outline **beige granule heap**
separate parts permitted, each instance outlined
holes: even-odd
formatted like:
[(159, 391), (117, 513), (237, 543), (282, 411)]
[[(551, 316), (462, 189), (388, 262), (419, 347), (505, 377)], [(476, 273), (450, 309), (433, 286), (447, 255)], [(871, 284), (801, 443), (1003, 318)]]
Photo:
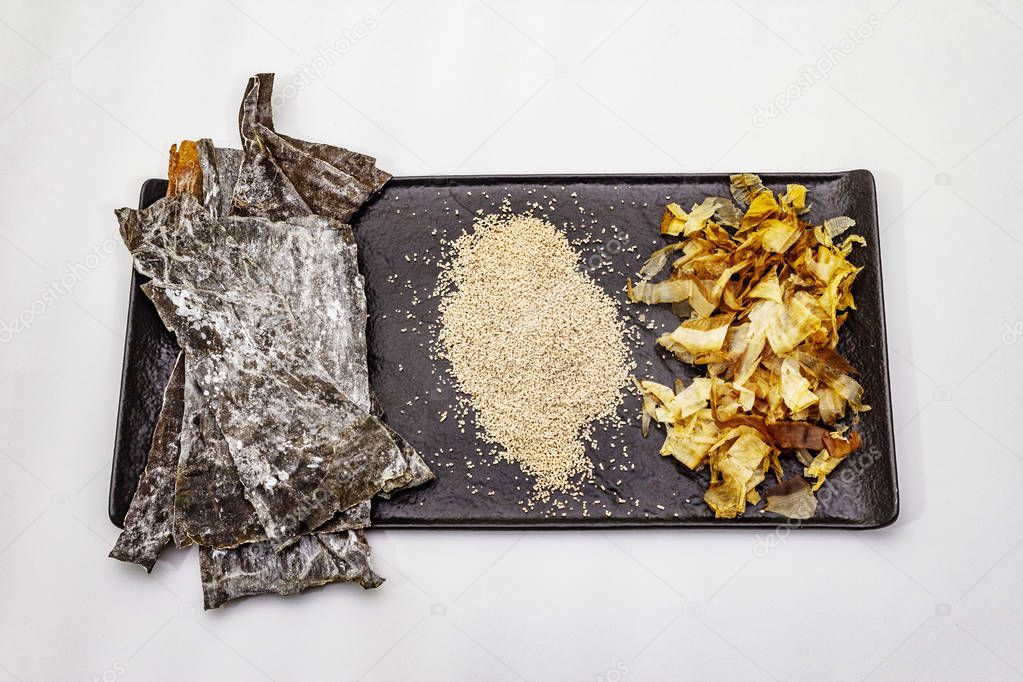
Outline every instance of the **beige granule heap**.
[(474, 232), (454, 240), (451, 260), (441, 277), (437, 291), (444, 296), (441, 305), (440, 352), (451, 362), (455, 384), (475, 413), (484, 439), (503, 448), (501, 457), (516, 463), (535, 480), (536, 498), (545, 499), (552, 491), (571, 492), (593, 471), (583, 445), (593, 422), (615, 415), (633, 367), (615, 302), (580, 270), (580, 257), (556, 226), (535, 216), (502, 214), (484, 216), (474, 221)]

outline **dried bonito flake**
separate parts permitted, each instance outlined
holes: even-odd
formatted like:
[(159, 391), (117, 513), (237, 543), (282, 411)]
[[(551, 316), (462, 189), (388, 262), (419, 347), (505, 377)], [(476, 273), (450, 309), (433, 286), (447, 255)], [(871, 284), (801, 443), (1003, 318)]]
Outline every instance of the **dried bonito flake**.
[[(856, 224), (849, 216), (835, 216), (816, 226), (802, 219), (809, 209), (807, 188), (791, 183), (783, 194), (773, 194), (755, 174), (731, 175), (731, 194), (744, 210), (726, 198), (708, 197), (687, 211), (676, 202), (666, 206), (660, 227), (662, 235), (679, 239), (656, 251), (641, 269), (637, 283), (629, 281), (626, 289), (632, 302), (651, 304), (670, 303), (682, 320), (677, 329), (658, 338), (658, 343), (684, 362), (705, 367), (708, 376), (694, 379), (688, 386), (678, 379), (674, 388), (650, 381), (635, 382), (643, 398), (642, 422), (645, 436), (652, 421), (663, 425), (667, 434), (660, 454), (674, 457), (691, 469), (710, 467), (710, 484), (704, 499), (719, 518), (741, 516), (747, 505), (760, 503), (758, 488), (770, 469), (779, 483), (783, 480), (779, 456), (790, 451), (803, 459), (805, 476), (815, 479), (812, 487), (801, 477), (787, 480), (781, 493), (774, 492), (767, 510), (795, 518), (806, 518), (817, 508), (814, 495), (834, 468), (860, 446), (859, 434), (838, 423), (869, 409), (853, 367), (837, 351), (841, 329), (855, 303), (851, 288), (860, 269), (847, 259), (855, 245), (866, 243), (858, 234), (834, 241)], [(658, 282), (649, 281), (670, 266), (669, 276)]]
[(805, 479), (799, 476), (793, 477), (769, 488), (766, 492), (766, 510), (784, 515), (789, 518), (800, 519), (812, 518), (816, 510), (817, 501), (810, 486)]

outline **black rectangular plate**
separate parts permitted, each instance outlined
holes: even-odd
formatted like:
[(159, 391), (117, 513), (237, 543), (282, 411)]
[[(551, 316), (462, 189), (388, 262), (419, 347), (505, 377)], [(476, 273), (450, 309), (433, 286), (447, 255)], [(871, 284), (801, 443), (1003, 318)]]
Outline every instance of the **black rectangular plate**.
[[(737, 519), (716, 519), (702, 500), (708, 473), (692, 473), (675, 461), (657, 454), (664, 434), (658, 430), (643, 440), (637, 421), (639, 399), (627, 394), (618, 412), (629, 425), (615, 428), (614, 448), (606, 428), (596, 430), (598, 445), (587, 450), (595, 465), (596, 482), (583, 488), (587, 511), (577, 503), (563, 510), (541, 505), (527, 512), (521, 506), (530, 485), (517, 466), (509, 463), (478, 464), (480, 448), (488, 456), (494, 449), (477, 438), (470, 420), (463, 432), (455, 418), (440, 420), (441, 413), (454, 414), (455, 393), (446, 379), (445, 362), (430, 357), (435, 341), (438, 300), (432, 295), (445, 251), (444, 244), (470, 228), (475, 214), (497, 211), (506, 197), (515, 212), (532, 209), (561, 227), (578, 245), (587, 274), (622, 305), (625, 317), (641, 329), (643, 343), (633, 351), (639, 374), (670, 385), (672, 376), (698, 377), (696, 369), (680, 363), (653, 343), (657, 335), (678, 325), (667, 308), (624, 304), (624, 283), (662, 242), (658, 228), (664, 204), (672, 200), (686, 207), (708, 196), (728, 196), (727, 174), (685, 174), (681, 175), (439, 177), (395, 178), (352, 220), (367, 290), (370, 380), (389, 423), (421, 452), (438, 476), (436, 482), (374, 503), (373, 524), (388, 527), (510, 528), (603, 528), (653, 526), (706, 527), (774, 527), (786, 520), (756, 507)], [(853, 217), (868, 246), (857, 248), (849, 259), (863, 268), (853, 288), (858, 307), (844, 327), (839, 349), (858, 369), (871, 408), (858, 426), (864, 447), (831, 475), (821, 493), (816, 516), (800, 526), (857, 529), (877, 528), (893, 522), (898, 514), (898, 493), (888, 371), (875, 187), (868, 170), (817, 174), (767, 174), (760, 176), (775, 191), (795, 182), (808, 186), (812, 222), (839, 215)], [(175, 339), (162, 325), (150, 301), (138, 289), (144, 279), (133, 271), (109, 507), (110, 520), (121, 526), (144, 465), (167, 379), (178, 350)], [(166, 181), (146, 181), (139, 206), (147, 206), (166, 194)], [(792, 456), (786, 457), (786, 474), (800, 469)]]

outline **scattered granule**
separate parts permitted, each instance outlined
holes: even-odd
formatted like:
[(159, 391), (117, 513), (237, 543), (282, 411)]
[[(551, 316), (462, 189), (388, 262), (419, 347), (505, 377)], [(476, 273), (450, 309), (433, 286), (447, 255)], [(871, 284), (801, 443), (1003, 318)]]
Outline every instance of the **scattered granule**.
[(483, 439), (500, 447), (499, 457), (518, 464), (534, 481), (533, 500), (548, 500), (551, 492), (577, 493), (580, 481), (592, 478), (593, 465), (584, 452), (594, 422), (614, 417), (633, 368), (623, 323), (615, 303), (581, 268), (580, 257), (563, 233), (548, 221), (533, 216), (502, 213), (476, 219), (473, 232), (454, 240), (449, 260), (439, 279), (437, 293), (443, 297), (440, 308), (439, 353), (451, 363), (452, 378), (464, 404), (474, 412)]

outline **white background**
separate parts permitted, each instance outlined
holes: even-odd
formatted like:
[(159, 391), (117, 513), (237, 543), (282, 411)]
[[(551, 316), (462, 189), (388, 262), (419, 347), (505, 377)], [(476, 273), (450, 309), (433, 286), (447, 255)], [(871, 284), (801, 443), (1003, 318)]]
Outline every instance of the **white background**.
[[(425, 6), (409, 0), (332, 3), (301, 10), (242, 0), (77, 3), (2, 0), (0, 9), (0, 320), (29, 319), (30, 329), (3, 336), (0, 364), (0, 680), (321, 679), (651, 680), (662, 679), (1013, 679), (1021, 677), (1021, 545), (1023, 310), (1020, 281), (1023, 124), (1023, 6), (1017, 1), (938, 3), (919, 0), (832, 3), (670, 2), (528, 3), (470, 0)], [(371, 532), (379, 570), (389, 580), (376, 592), (340, 584), (288, 599), (265, 596), (203, 614), (195, 552), (168, 551), (152, 575), (105, 557), (117, 534), (105, 516), (131, 259), (116, 237), (113, 208), (135, 205), (140, 182), (165, 174), (167, 146), (182, 137), (210, 136), (220, 145), (237, 145), (236, 114), (245, 79), (256, 71), (274, 71), (296, 94), (277, 111), (278, 130), (370, 152), (393, 174), (555, 172), (821, 171), (868, 168), (877, 178), (902, 508), (900, 521), (883, 531), (766, 533), (662, 530), (619, 532)], [(43, 300), (51, 281), (76, 272), (71, 292)], [(754, 111), (783, 96), (785, 114), (754, 121)], [(787, 96), (786, 89), (820, 59), (828, 77), (806, 76)], [(316, 58), (348, 34), (343, 54)], [(842, 39), (865, 24), (861, 45)]]

